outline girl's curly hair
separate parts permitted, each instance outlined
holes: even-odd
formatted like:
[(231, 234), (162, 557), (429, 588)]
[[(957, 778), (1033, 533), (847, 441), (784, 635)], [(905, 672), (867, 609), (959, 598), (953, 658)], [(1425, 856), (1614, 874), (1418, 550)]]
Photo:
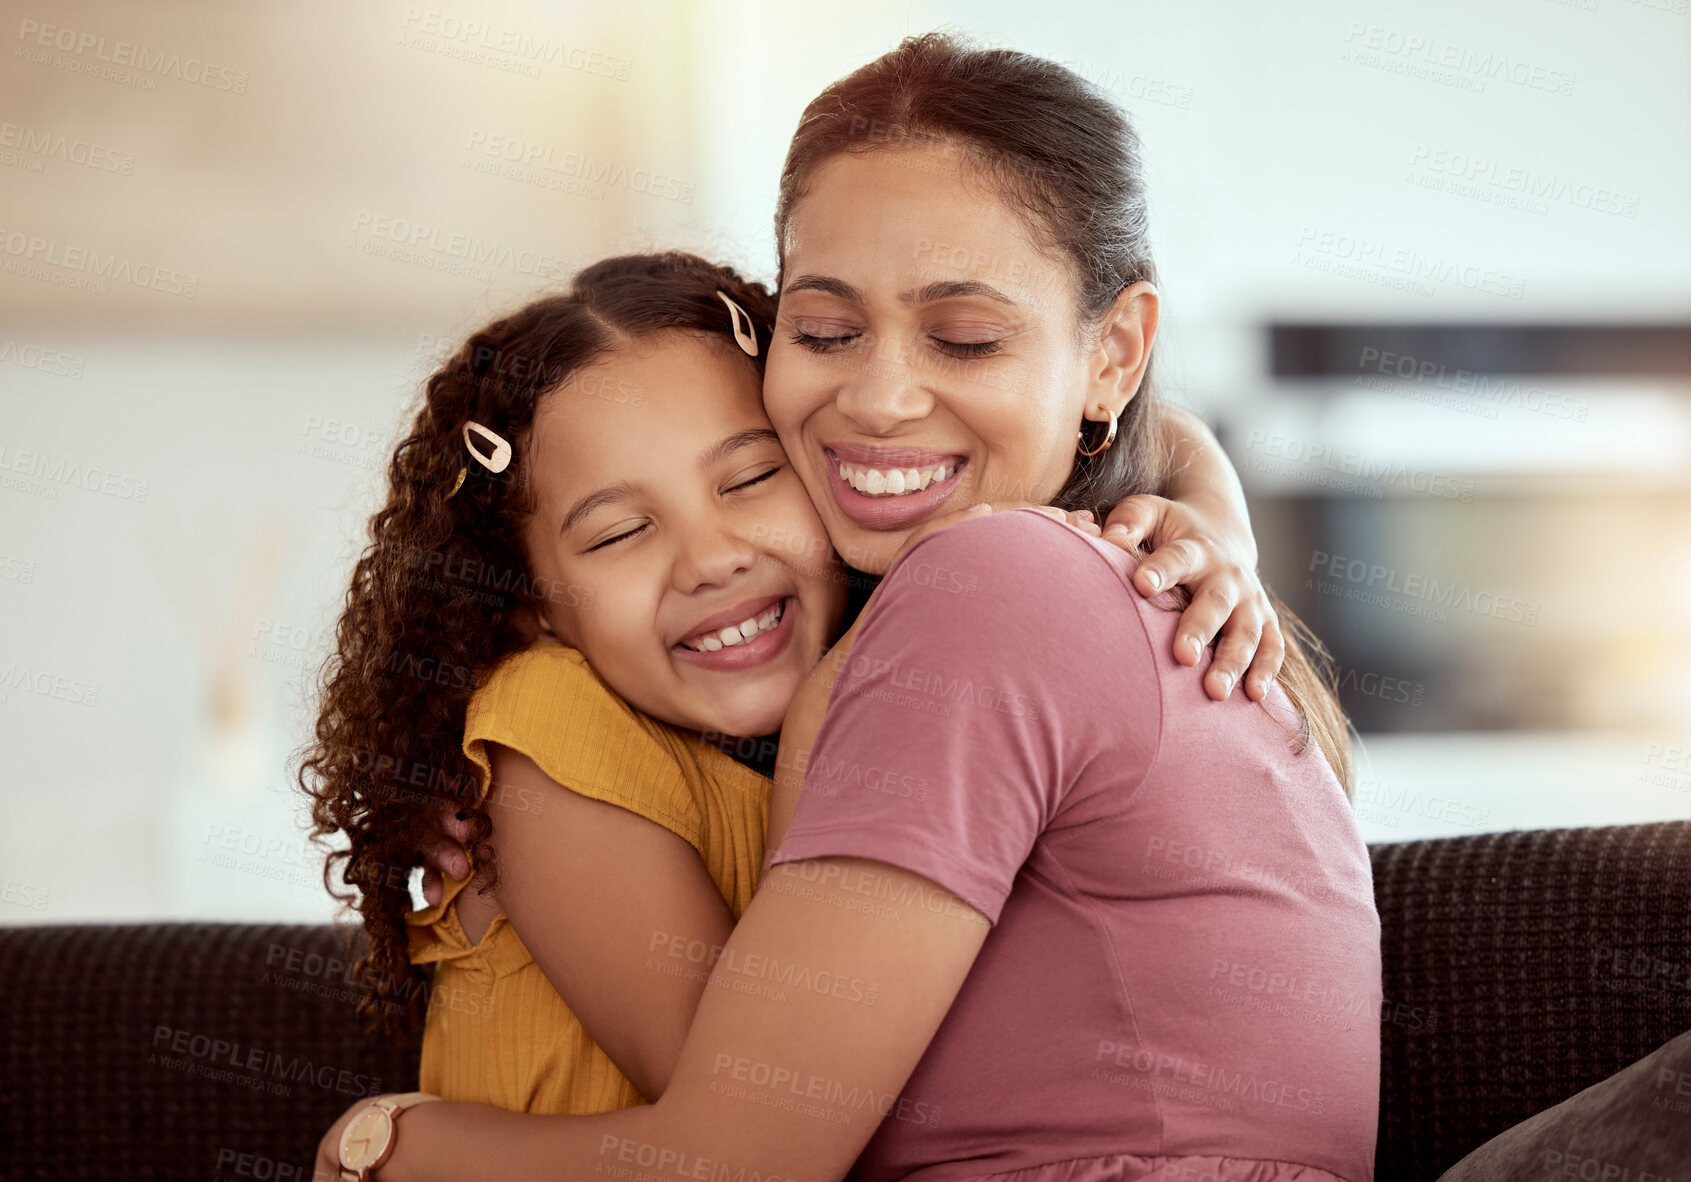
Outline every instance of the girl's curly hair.
[[(609, 258), (579, 272), (567, 293), (544, 297), (474, 333), (426, 383), (410, 432), (397, 446), (388, 467), (387, 501), (371, 520), (370, 539), (353, 570), (332, 650), (320, 671), (315, 736), (300, 758), (298, 782), (311, 799), (312, 837), (325, 846), (336, 833), (346, 839), (325, 860), (325, 886), (360, 915), (368, 946), (356, 963), (361, 1016), (400, 1040), (415, 1032), (424, 1014), (428, 978), (408, 958), (409, 877), (435, 839), (442, 803), (454, 803), (471, 825), (470, 851), (478, 867), (491, 866), (491, 820), (480, 806), (477, 770), (462, 752), (467, 705), (488, 671), (528, 644), (516, 623), (518, 608), (569, 593), (532, 579), (520, 537), (534, 504), (524, 456), (540, 401), (586, 365), (626, 344), (670, 330), (723, 338), (731, 351), (761, 372), (774, 320), (775, 298), (764, 286), (688, 253), (670, 253)], [(511, 442), (514, 457), (503, 473), (493, 474), (465, 454), (464, 426), (474, 420)], [(722, 291), (749, 313), (760, 346), (754, 362), (735, 346)], [(461, 468), (468, 468), (460, 490), (448, 497)]]

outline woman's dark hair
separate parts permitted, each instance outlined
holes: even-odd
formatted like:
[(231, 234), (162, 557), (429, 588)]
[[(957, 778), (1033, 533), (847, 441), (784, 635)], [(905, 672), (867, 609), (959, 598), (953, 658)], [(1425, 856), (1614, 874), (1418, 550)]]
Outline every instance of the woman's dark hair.
[[(542, 298), (476, 332), (427, 380), (411, 428), (391, 456), (385, 505), (371, 518), (370, 539), (354, 568), (331, 651), (320, 673), (315, 738), (302, 755), (297, 779), (310, 798), (314, 839), (345, 838), (327, 857), (324, 880), (331, 893), (358, 911), (369, 943), (357, 964), (361, 1015), (403, 1038), (422, 1018), (428, 979), (408, 959), (409, 876), (436, 838), (439, 805), (453, 801), (472, 823), (471, 851), (478, 867), (492, 866), (491, 819), (477, 804), (477, 770), (461, 752), (468, 702), (484, 674), (528, 643), (515, 621), (520, 607), (571, 594), (533, 579), (520, 538), (533, 506), (526, 448), (541, 401), (579, 370), (618, 347), (671, 330), (716, 339), (760, 377), (776, 306), (767, 288), (687, 253), (609, 258), (579, 272), (567, 293)], [(511, 442), (514, 457), (504, 472), (494, 475), (466, 455), (463, 427), (473, 420)], [(755, 361), (734, 344), (724, 292), (749, 314), (760, 345)], [(627, 392), (599, 390), (600, 397), (627, 397)], [(464, 484), (448, 498), (462, 468)], [(335, 877), (353, 892), (336, 891)]]
[[(820, 166), (838, 155), (890, 151), (924, 152), (939, 168), (965, 167), (983, 177), (1071, 267), (1082, 328), (1098, 325), (1123, 290), (1138, 281), (1157, 281), (1150, 247), (1141, 144), (1125, 113), (1098, 88), (1057, 63), (1008, 49), (982, 49), (945, 33), (916, 36), (826, 88), (804, 111), (788, 152), (780, 184), (775, 226), (778, 249), (784, 250), (792, 212)], [(1123, 411), (1115, 444), (1092, 457), (1079, 456), (1054, 503), (1067, 509), (1090, 509), (1102, 520), (1108, 510), (1131, 494), (1163, 492), (1170, 462), (1158, 427), (1162, 413), (1147, 366), (1139, 391)], [(1316, 740), (1345, 789), (1350, 792), (1349, 728), (1338, 703), (1326, 651), (1301, 622), (1272, 594), (1288, 650), (1279, 680), (1304, 722), (1305, 736)]]

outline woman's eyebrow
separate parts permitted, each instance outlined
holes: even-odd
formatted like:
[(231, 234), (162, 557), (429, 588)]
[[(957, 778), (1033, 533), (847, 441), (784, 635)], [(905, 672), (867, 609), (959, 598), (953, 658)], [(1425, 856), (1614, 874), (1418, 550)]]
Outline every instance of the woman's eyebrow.
[(805, 274), (795, 279), (783, 289), (783, 295), (801, 291), (816, 291), (861, 304), (865, 302), (861, 293), (855, 288), (842, 280), (833, 277), (810, 274)]
[[(1012, 306), (1016, 302), (996, 288), (983, 282), (969, 280), (965, 281), (936, 281), (919, 288), (900, 293), (900, 302), (910, 305), (924, 304), (952, 298), (983, 297)], [(816, 291), (860, 304), (865, 302), (862, 292), (844, 281), (830, 276), (807, 274), (795, 279), (784, 288), (783, 295), (801, 291)]]
[(983, 282), (971, 281), (935, 281), (920, 288), (901, 293), (899, 300), (908, 305), (923, 304), (947, 299), (980, 296), (1005, 304), (1014, 305), (1015, 301), (997, 289)]

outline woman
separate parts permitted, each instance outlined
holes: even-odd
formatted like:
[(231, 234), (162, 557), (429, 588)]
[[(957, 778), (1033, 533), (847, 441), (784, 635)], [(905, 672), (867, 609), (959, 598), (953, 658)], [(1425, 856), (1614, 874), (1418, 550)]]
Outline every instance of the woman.
[[(891, 471), (932, 461), (951, 470), (954, 503), (1008, 491), (1078, 509), (1157, 485), (1144, 385), (1157, 323), (1135, 140), (1119, 113), (1068, 72), (1020, 54), (970, 51), (934, 36), (913, 41), (832, 87), (806, 111), (783, 177), (781, 307), (765, 390), (771, 418), (841, 554), (886, 578), (869, 604), (818, 733), (820, 687), (800, 696), (783, 731), (783, 768), (804, 764), (803, 793), (765, 881), (722, 951), (665, 1094), (653, 1105), (590, 1117), (528, 1118), (476, 1105), (425, 1104), (408, 1113), (381, 1178), (579, 1176), (840, 1178), (858, 1157), (861, 1177), (1179, 1177), (1360, 1179), (1370, 1177), (1377, 1091), (1378, 931), (1364, 846), (1344, 800), (1345, 757), (1337, 712), (1296, 655), (1264, 702), (1209, 707), (1196, 673), (1166, 658), (1176, 623), (1131, 594), (1132, 561), (1031, 512), (990, 516), (902, 545), (935, 514), (927, 492), (889, 493)], [(1284, 996), (1290, 978), (1363, 1003), (1349, 1024)], [(1259, 976), (1281, 995), (1242, 995)]]

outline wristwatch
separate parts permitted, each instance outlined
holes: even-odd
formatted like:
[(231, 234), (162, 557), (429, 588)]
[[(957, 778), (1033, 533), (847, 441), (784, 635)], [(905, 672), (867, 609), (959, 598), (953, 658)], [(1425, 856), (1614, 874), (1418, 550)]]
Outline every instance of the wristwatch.
[(358, 1113), (344, 1130), (339, 1145), (340, 1176), (343, 1182), (371, 1182), (371, 1172), (385, 1163), (393, 1152), (395, 1141), (395, 1123), (402, 1110), (425, 1102), (439, 1100), (439, 1096), (422, 1092), (382, 1096)]

